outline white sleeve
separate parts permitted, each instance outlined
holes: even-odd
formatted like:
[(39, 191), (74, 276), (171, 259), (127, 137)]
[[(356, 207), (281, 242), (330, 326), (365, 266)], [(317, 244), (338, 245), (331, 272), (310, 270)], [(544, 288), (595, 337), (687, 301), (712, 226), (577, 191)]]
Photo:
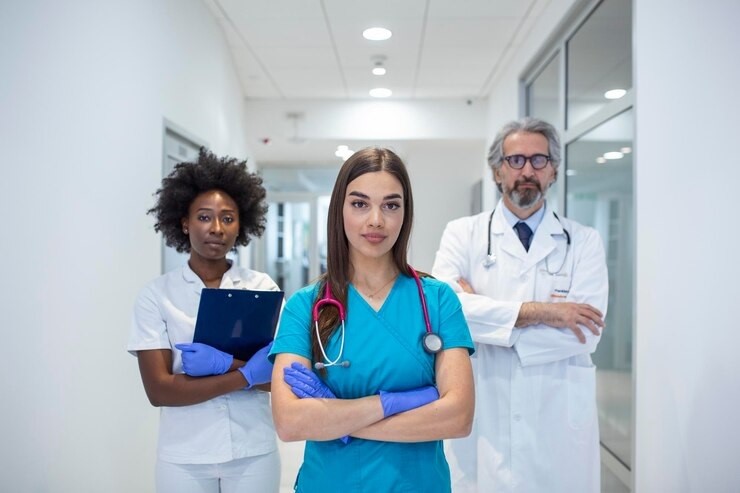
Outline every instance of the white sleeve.
[(498, 301), (484, 295), (465, 293), (457, 282), (461, 277), (470, 283), (472, 276), (470, 271), (472, 251), (472, 233), (476, 217), (459, 219), (448, 223), (444, 231), (432, 270), (432, 275), (438, 279), (449, 284), (458, 295), (474, 342), (509, 347), (516, 342), (520, 330), (513, 330), (522, 303), (517, 301)]
[[(604, 248), (600, 237), (596, 231), (590, 228), (580, 230), (585, 233), (580, 237), (574, 237), (572, 244), (575, 257), (572, 270), (572, 280), (569, 292), (564, 302), (585, 303), (598, 309), (606, 316), (608, 297), (608, 276)], [(574, 334), (570, 329), (554, 329), (542, 323), (517, 330), (520, 334), (514, 346), (519, 356), (522, 366), (529, 366), (557, 361), (581, 354), (589, 354), (595, 351), (600, 338), (584, 328), (582, 329), (586, 339), (586, 344), (580, 343)]]
[(137, 355), (137, 350), (166, 349), (171, 349), (171, 344), (168, 335), (166, 323), (160, 309), (160, 303), (152, 286), (153, 285), (149, 285), (141, 291), (135, 303), (131, 327), (131, 331), (127, 349), (132, 355)]

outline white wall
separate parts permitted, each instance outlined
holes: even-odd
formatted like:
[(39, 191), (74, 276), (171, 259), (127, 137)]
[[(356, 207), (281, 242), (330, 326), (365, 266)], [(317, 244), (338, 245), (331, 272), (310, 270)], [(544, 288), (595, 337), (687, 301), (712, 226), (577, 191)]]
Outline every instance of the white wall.
[(3, 336), (0, 363), (0, 487), (3, 491), (64, 492), (152, 492), (158, 411), (149, 405), (142, 388), (135, 359), (125, 352), (132, 304), (138, 290), (160, 271), (160, 241), (153, 231), (151, 218), (145, 215), (161, 177), (163, 117), (169, 119), (207, 142), (218, 153), (245, 157), (244, 109), (239, 86), (222, 34), (205, 6), (199, 0), (130, 0), (122, 2), (30, 0), (0, 2), (0, 141), (3, 152), (0, 202), (6, 223), (0, 230), (3, 261), (0, 306)]
[(735, 282), (740, 276), (737, 219), (740, 164), (738, 154), (740, 66), (738, 62), (740, 3), (728, 0), (709, 0), (701, 3), (660, 0), (634, 0), (634, 22), (636, 109), (636, 202), (637, 246), (635, 360), (636, 388), (635, 492), (738, 492), (740, 488), (737, 460), (740, 453), (740, 326), (737, 315), (739, 295)]
[(414, 206), (414, 224), (410, 244), (410, 264), (417, 269), (430, 273), (444, 228), (450, 220), (471, 214), (472, 187), (475, 183), (478, 171), (485, 161), (485, 141), (481, 139), (464, 141), (415, 141), (407, 144), (402, 157), (406, 162), (413, 188)]

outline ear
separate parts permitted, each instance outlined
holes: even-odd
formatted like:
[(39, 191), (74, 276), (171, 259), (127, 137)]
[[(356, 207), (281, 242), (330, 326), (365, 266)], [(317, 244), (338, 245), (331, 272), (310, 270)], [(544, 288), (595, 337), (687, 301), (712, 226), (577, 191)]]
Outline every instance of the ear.
[(499, 167), (497, 168), (492, 168), (493, 179), (494, 181), (497, 185), (501, 183), (502, 179), (500, 175), (501, 168)]
[(181, 222), (182, 230), (184, 234), (188, 234), (187, 219), (188, 218), (184, 217), (181, 220)]

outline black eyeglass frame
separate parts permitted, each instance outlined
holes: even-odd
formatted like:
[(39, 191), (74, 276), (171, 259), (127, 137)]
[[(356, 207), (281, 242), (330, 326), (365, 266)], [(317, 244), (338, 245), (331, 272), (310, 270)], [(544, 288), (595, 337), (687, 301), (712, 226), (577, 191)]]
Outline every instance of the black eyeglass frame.
[[(525, 166), (529, 161), (533, 169), (538, 170), (544, 169), (551, 160), (550, 155), (538, 154), (527, 156), (520, 154), (515, 154), (503, 157), (503, 161), (504, 159), (512, 169), (519, 170)], [(518, 165), (512, 162), (512, 160), (519, 160), (520, 158), (524, 160)], [(538, 158), (544, 158), (541, 164), (536, 164), (534, 160), (539, 161), (541, 160)]]

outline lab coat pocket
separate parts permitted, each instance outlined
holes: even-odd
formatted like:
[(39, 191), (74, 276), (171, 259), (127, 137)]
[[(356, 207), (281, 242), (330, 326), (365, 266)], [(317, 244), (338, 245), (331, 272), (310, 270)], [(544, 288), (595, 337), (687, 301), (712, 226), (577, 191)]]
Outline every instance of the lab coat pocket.
[(575, 430), (581, 430), (590, 426), (593, 422), (596, 416), (595, 385), (595, 373), (596, 367), (592, 365), (588, 366), (567, 365), (568, 411), (568, 422), (571, 428)]

